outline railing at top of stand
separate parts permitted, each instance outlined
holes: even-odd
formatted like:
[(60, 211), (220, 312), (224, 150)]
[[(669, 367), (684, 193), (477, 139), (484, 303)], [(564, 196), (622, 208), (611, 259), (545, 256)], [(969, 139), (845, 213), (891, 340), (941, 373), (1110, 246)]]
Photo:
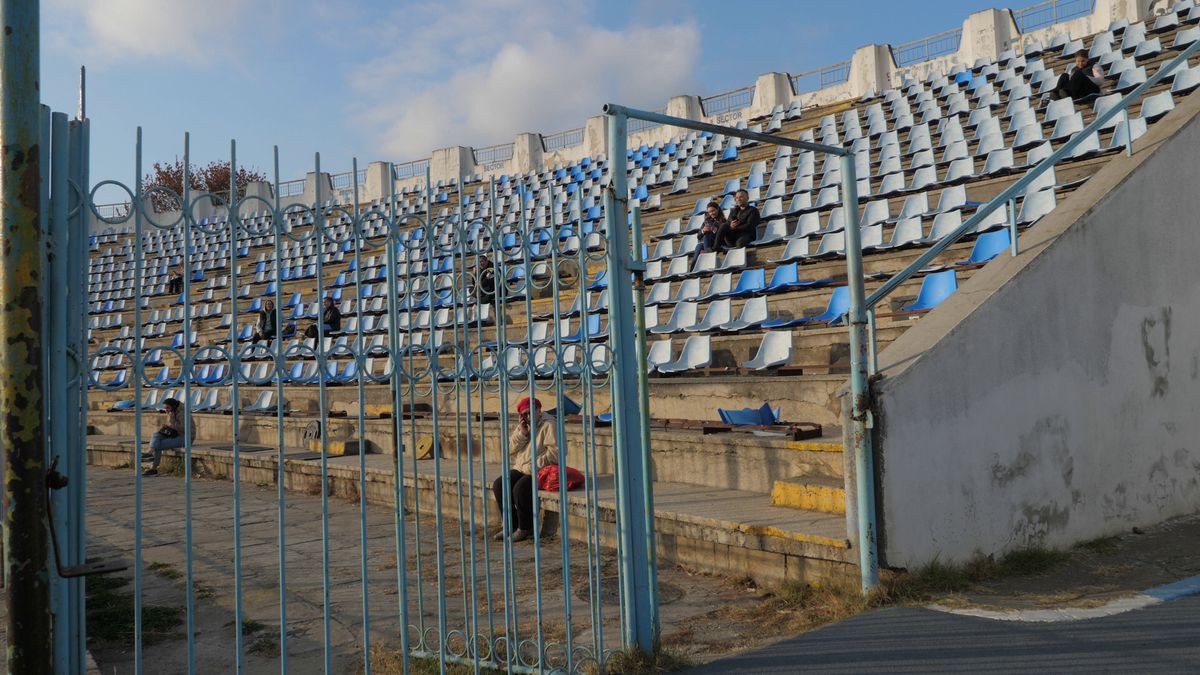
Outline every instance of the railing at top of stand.
[(509, 160), (513, 156), (514, 150), (512, 143), (506, 143), (480, 148), (474, 149), (473, 153), (475, 164), (487, 164), (495, 162), (500, 162)]
[[(1186, 64), (1189, 58), (1200, 52), (1200, 40), (1188, 47), (1170, 61), (1162, 65), (1154, 74), (1094, 120), (1051, 154), (1032, 168), (1021, 178), (976, 210), (975, 214), (954, 231), (936, 242), (913, 262), (892, 277), (865, 299), (863, 308), (873, 317), (875, 306), (900, 285), (911, 278), (928, 265), (947, 248), (972, 231), (993, 211), (1007, 205), (1011, 211), (1009, 221), (1013, 255), (1017, 255), (1015, 200), (1040, 176), (1074, 153), (1077, 147), (1119, 115), (1124, 114), (1122, 123), (1125, 127), (1126, 153), (1131, 155), (1133, 142), (1129, 129), (1128, 108), (1154, 86)], [(847, 257), (861, 257), (861, 251), (847, 250)], [(871, 354), (875, 354), (873, 334), (871, 340)], [(876, 364), (870, 363), (870, 370), (874, 372)]]
[(393, 176), (395, 180), (405, 179), (420, 176), (424, 176), (429, 167), (430, 159), (421, 159), (393, 165)]
[(122, 203), (117, 203), (97, 205), (95, 210), (104, 218), (122, 218), (129, 214), (130, 205), (127, 201)]
[(789, 75), (789, 79), (793, 94), (799, 94), (818, 90), (846, 82), (849, 77), (851, 63), (849, 60), (797, 74)]
[(751, 105), (755, 93), (756, 85), (752, 85), (731, 91), (700, 99), (703, 115), (711, 116), (745, 108)]
[(580, 128), (572, 129), (559, 132), (541, 137), (544, 151), (549, 152), (565, 148), (574, 147), (583, 143), (585, 129), (581, 127)]
[(1018, 10), (1013, 11), (1013, 17), (1021, 34), (1034, 30), (1091, 14), (1094, 10), (1095, 0), (1051, 0)]
[(305, 181), (302, 179), (278, 183), (278, 197), (289, 197), (303, 194)]
[(958, 51), (962, 35), (962, 29), (958, 28), (897, 46), (891, 48), (893, 58), (897, 66), (903, 67), (953, 53)]
[[(637, 118), (630, 118), (627, 129), (629, 134), (637, 133), (662, 126), (662, 122), (654, 122)], [(664, 114), (666, 109), (660, 109), (654, 112), (660, 114)]]

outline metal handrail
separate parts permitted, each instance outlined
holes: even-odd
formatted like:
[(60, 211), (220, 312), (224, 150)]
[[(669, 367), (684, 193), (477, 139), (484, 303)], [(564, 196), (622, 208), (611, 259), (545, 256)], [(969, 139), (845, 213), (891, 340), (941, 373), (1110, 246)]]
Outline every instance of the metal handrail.
[[(1014, 21), (1021, 33), (1025, 33), (1073, 19), (1089, 15), (1094, 11), (1095, 5), (1094, 0), (1049, 0), (1012, 12)], [(1035, 23), (1027, 20), (1031, 15), (1046, 14), (1050, 20)]]
[(818, 79), (819, 86), (809, 91), (815, 91), (846, 82), (849, 78), (851, 62), (848, 60), (796, 74), (789, 74), (789, 81), (794, 96), (805, 92), (803, 85), (804, 79), (815, 75)]
[[(1146, 92), (1174, 72), (1192, 56), (1200, 52), (1200, 41), (1192, 44), (1172, 60), (1162, 66), (1148, 79), (1103, 113), (1059, 148), (1032, 168), (1021, 178), (976, 210), (975, 214), (955, 230), (934, 244), (924, 253), (902, 270), (893, 276), (864, 300), (864, 308), (873, 313), (874, 306), (901, 284), (910, 279), (946, 249), (968, 233), (973, 231), (990, 213), (1010, 203), (1040, 176), (1070, 154), (1092, 134), (1096, 133), (1118, 114), (1126, 112), (1130, 105), (1141, 98)], [(1127, 152), (1132, 152), (1132, 139), (1128, 131), (1130, 117), (1126, 113), (1124, 122), (1126, 126)], [(847, 258), (856, 257), (861, 258), (862, 252), (847, 250)], [(1010, 225), (1015, 224), (1015, 214), (1012, 215)], [(1015, 255), (1016, 240), (1014, 235), (1013, 242)]]
[[(957, 52), (961, 44), (962, 28), (956, 28), (947, 31), (896, 46), (891, 48), (892, 57), (898, 67), (904, 67)], [(916, 58), (909, 58), (904, 52), (912, 52)]]
[(566, 130), (551, 134), (541, 136), (542, 143), (544, 152), (550, 152), (565, 148), (578, 146), (583, 143), (585, 130), (583, 127)]
[(700, 99), (701, 107), (704, 115), (709, 116), (720, 114), (749, 107), (752, 103), (756, 87), (754, 84)]

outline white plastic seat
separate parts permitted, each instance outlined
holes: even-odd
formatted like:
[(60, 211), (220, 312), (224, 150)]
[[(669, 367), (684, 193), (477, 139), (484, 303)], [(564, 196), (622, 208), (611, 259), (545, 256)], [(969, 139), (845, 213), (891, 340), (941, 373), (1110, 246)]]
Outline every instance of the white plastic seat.
[(711, 337), (707, 335), (696, 335), (688, 337), (678, 359), (658, 366), (659, 372), (670, 373), (701, 369), (709, 366), (712, 360), (711, 343)]
[(681, 332), (688, 326), (694, 325), (697, 320), (698, 307), (696, 303), (691, 301), (677, 303), (674, 308), (670, 317), (667, 322), (648, 330), (651, 334), (667, 334)]
[(727, 322), (720, 326), (723, 331), (738, 331), (757, 326), (769, 319), (768, 299), (764, 295), (747, 300), (740, 312), (738, 318)]
[(672, 352), (672, 340), (669, 338), (663, 340), (653, 341), (647, 351), (647, 372), (653, 372), (657, 370), (664, 364), (671, 362)]
[(1028, 225), (1033, 223), (1052, 211), (1056, 206), (1056, 197), (1053, 188), (1025, 194), (1018, 216), (1018, 223)]
[(802, 259), (809, 256), (810, 244), (808, 237), (801, 237), (790, 239), (780, 257), (770, 260), (770, 262), (779, 263)]
[(707, 307), (703, 319), (689, 326), (684, 327), (685, 332), (702, 332), (714, 330), (731, 321), (731, 300), (727, 298), (713, 301)]
[(792, 361), (792, 331), (769, 331), (764, 334), (754, 357), (750, 360), (740, 364), (741, 368), (760, 370), (786, 365)]

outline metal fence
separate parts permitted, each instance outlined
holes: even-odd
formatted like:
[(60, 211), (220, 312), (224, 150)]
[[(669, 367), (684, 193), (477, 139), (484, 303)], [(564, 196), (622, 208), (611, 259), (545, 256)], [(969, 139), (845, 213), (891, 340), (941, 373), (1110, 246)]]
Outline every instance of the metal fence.
[(130, 209), (130, 205), (127, 201), (122, 203), (117, 203), (97, 205), (95, 210), (101, 217), (109, 219), (122, 219), (128, 215)]
[(584, 136), (585, 128), (579, 128), (562, 131), (554, 134), (541, 136), (544, 151), (550, 152), (565, 148), (581, 145), (584, 141)]
[(512, 143), (507, 143), (474, 149), (474, 160), (476, 164), (488, 164), (506, 161), (512, 158), (514, 151), (514, 147)]
[(400, 180), (425, 175), (429, 168), (430, 164), (430, 159), (421, 159), (398, 164), (393, 164), (393, 176), (394, 180)]
[(708, 97), (701, 97), (700, 102), (704, 116), (710, 116), (718, 115), (748, 107), (752, 104), (755, 91), (755, 84), (750, 86)]
[(892, 56), (897, 66), (902, 67), (925, 61), (957, 52), (960, 44), (962, 31), (960, 28), (938, 34), (916, 41), (903, 44), (892, 48)]
[(278, 183), (276, 191), (277, 196), (282, 197), (288, 197), (297, 196), (303, 194), (305, 185), (305, 179), (296, 180)]
[[(151, 538), (144, 468), (174, 462), (182, 476), (185, 519), (166, 527), (187, 555), (183, 568), (188, 673), (246, 668), (247, 648), (243, 632), (248, 578), (267, 579), (278, 588), (278, 669), (285, 673), (297, 640), (289, 631), (289, 597), (306, 592), (321, 615), (324, 672), (333, 669), (333, 631), (355, 633), (368, 674), (378, 649), (481, 669), (515, 672), (602, 672), (615, 653), (627, 647), (652, 648), (657, 641), (657, 594), (653, 579), (653, 510), (645, 468), (649, 451), (638, 380), (617, 364), (633, 364), (644, 342), (629, 281), (633, 252), (609, 205), (606, 222), (579, 231), (580, 191), (568, 200), (553, 185), (546, 196), (552, 215), (547, 227), (529, 221), (521, 198), (505, 203), (525, 186), (489, 184), (485, 208), (468, 212), (465, 199), (437, 210), (427, 175), (423, 194), (390, 197), (381, 208), (360, 208), (356, 182), (349, 180), (352, 199), (330, 208), (320, 185), (310, 205), (283, 208), (280, 201), (250, 197), (231, 204), (227, 216), (200, 220), (187, 207), (175, 223), (161, 223), (142, 207), (104, 221), (129, 221), (134, 232), (104, 265), (133, 306), (116, 317), (93, 288), (92, 350), (83, 347), (91, 394), (103, 411), (84, 421), (106, 434), (128, 434), (129, 467), (135, 626), (129, 647), (138, 673), (150, 672), (142, 616), (148, 570), (143, 550)], [(193, 516), (195, 468), (200, 457), (229, 466), (232, 533), (223, 569), (233, 581), (228, 653), (216, 656), (197, 651), (197, 567), (214, 563), (194, 557), (195, 541), (210, 524)], [(277, 567), (248, 568), (241, 488), (246, 458), (272, 463), (278, 506), (270, 511)], [(353, 487), (355, 548), (333, 546), (331, 499), (335, 479)], [(316, 471), (321, 517), (297, 521), (285, 486)], [(183, 430), (175, 451), (163, 451), (157, 410), (168, 397), (181, 401)], [(334, 617), (332, 587), (349, 583), (362, 606), (353, 622)], [(299, 541), (319, 542), (319, 557), (298, 562)], [(391, 494), (383, 505), (367, 499), (380, 480)], [(326, 302), (344, 311), (340, 327), (327, 322)], [(381, 511), (394, 525), (381, 532), (367, 526)], [(556, 487), (542, 482), (550, 465), (561, 467)], [(583, 485), (568, 487), (566, 467), (578, 469)], [(602, 306), (586, 301), (589, 289), (609, 295)], [(208, 311), (218, 301), (227, 313), (218, 324)], [(187, 273), (171, 288), (175, 260)], [(202, 197), (186, 193), (175, 197), (186, 206)], [(334, 477), (333, 459), (350, 454)], [(81, 519), (69, 523), (72, 533), (84, 533)], [(112, 183), (140, 196), (141, 186)], [(536, 397), (527, 417), (520, 408)]]
[(1095, 0), (1050, 0), (1019, 10), (1013, 10), (1013, 17), (1020, 31), (1024, 33), (1065, 21), (1089, 15), (1094, 11)]
[(789, 76), (792, 92), (795, 95), (845, 83), (849, 78), (851, 61), (844, 61), (829, 66)]

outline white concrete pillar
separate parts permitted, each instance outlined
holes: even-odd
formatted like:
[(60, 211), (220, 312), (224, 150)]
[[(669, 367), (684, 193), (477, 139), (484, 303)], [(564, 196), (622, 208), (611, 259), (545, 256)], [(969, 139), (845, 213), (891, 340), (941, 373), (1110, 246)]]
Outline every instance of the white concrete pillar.
[(770, 72), (759, 76), (756, 81), (754, 94), (748, 115), (752, 119), (769, 115), (776, 105), (781, 105), (786, 108), (792, 98), (792, 88), (788, 73)]
[(541, 171), (543, 167), (543, 145), (541, 135), (533, 133), (522, 133), (517, 136), (514, 142), (511, 171), (517, 174), (524, 174), (534, 171)]
[(473, 149), (462, 145), (433, 151), (430, 162), (430, 180), (435, 184), (439, 181), (452, 181), (457, 180), (462, 176), (472, 176), (476, 171)]
[(365, 181), (360, 188), (360, 199), (368, 203), (374, 200), (382, 200), (390, 195), (389, 184), (391, 177), (391, 166), (390, 162), (376, 161), (368, 164)]
[[(690, 120), (702, 120), (704, 115), (699, 96), (684, 95), (671, 97), (668, 101), (665, 114)], [(663, 140), (688, 131), (679, 127), (662, 127), (661, 138), (656, 140)]]
[(970, 15), (963, 23), (961, 40), (957, 54), (958, 60), (968, 66), (973, 66), (978, 59), (994, 61), (1011, 45), (1012, 40), (1020, 34), (1009, 10), (987, 9)]
[(1092, 27), (1095, 31), (1105, 30), (1111, 22), (1124, 19), (1132, 23), (1145, 20), (1152, 14), (1151, 10), (1155, 0), (1096, 0), (1093, 15), (1096, 19)]
[(607, 155), (607, 143), (608, 119), (606, 115), (591, 116), (585, 121), (584, 142), (586, 149), (586, 154), (594, 160)]
[(893, 78), (897, 69), (892, 54), (890, 45), (885, 44), (865, 45), (857, 49), (851, 59), (849, 79), (850, 94), (857, 98), (872, 92), (878, 93), (892, 86)]
[(271, 208), (273, 204), (273, 193), (271, 184), (264, 181), (252, 181), (246, 185), (240, 210), (242, 213)]
[(333, 192), (331, 176), (328, 172), (322, 172), (318, 174), (315, 172), (308, 172), (305, 177), (304, 190), (298, 201), (309, 204), (313, 204), (317, 197), (317, 186), (320, 186), (321, 198), (322, 202), (327, 201), (333, 198)]

